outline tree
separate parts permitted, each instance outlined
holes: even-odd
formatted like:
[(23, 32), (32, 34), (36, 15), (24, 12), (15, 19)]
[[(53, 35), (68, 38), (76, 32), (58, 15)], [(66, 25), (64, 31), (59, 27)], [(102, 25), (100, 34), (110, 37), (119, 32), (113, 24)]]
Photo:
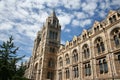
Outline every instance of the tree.
[[(8, 41), (2, 43), (2, 45), (0, 45), (0, 80), (14, 80), (11, 78), (14, 78), (14, 76), (22, 77), (24, 74), (23, 74), (25, 70), (26, 69), (22, 70), (21, 67), (18, 67), (17, 69), (16, 63), (21, 60), (24, 56), (20, 57), (17, 56), (17, 51), (19, 48), (20, 47), (16, 47), (14, 44), (12, 36), (11, 36)], [(19, 80), (23, 80), (21, 79), (16, 79)], [(21, 75), (18, 75), (20, 74), (21, 71)], [(18, 74), (16, 73), (20, 73)]]

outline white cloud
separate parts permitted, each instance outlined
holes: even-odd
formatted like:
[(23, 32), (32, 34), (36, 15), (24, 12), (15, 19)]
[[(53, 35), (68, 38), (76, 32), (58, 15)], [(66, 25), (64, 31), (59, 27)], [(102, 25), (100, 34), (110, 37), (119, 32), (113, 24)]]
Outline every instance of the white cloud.
[(82, 3), (81, 7), (82, 5), (82, 10), (89, 14), (91, 15), (89, 16), (93, 16), (94, 14), (94, 12), (97, 7), (97, 3), (93, 1), (92, 3), (91, 0), (88, 4), (87, 2)]
[(111, 3), (111, 5), (120, 5), (120, 0), (113, 0)]
[(66, 32), (70, 32), (72, 30), (68, 29), (63, 30)]
[(30, 57), (24, 57), (23, 60), (28, 61)]
[(66, 8), (73, 9), (79, 9), (80, 8), (80, 4), (81, 4), (80, 0), (73, 0), (75, 1), (71, 0), (62, 0), (63, 3)]
[(0, 26), (0, 30), (8, 30), (12, 29), (13, 26), (8, 22), (9, 23), (1, 23)]
[(59, 21), (62, 27), (61, 29), (63, 30), (64, 29), (66, 25), (70, 23), (73, 16), (67, 13), (62, 13), (64, 14), (58, 15), (58, 17)]
[(87, 20), (80, 21), (80, 25), (81, 27), (85, 27), (87, 25), (91, 24), (91, 20), (89, 19), (85, 19)]
[(4, 34), (0, 34), (0, 41), (3, 41), (1, 42), (6, 41), (8, 40), (8, 35)]
[(65, 44), (66, 42), (63, 40), (61, 40), (61, 44)]
[(74, 12), (74, 15), (79, 19), (84, 19), (88, 17), (88, 14), (86, 14), (83, 12)]
[(73, 27), (79, 26), (80, 22), (78, 20), (74, 19), (72, 22)]
[(106, 11), (101, 11), (99, 14), (100, 17), (105, 18), (105, 16), (108, 14), (104, 12)]

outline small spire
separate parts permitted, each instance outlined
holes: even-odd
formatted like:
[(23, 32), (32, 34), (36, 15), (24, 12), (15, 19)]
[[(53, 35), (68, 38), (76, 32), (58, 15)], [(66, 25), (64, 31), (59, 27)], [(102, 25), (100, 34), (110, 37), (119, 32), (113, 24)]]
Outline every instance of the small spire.
[(56, 17), (56, 14), (54, 9), (53, 8), (52, 14), (49, 16), (53, 17)]

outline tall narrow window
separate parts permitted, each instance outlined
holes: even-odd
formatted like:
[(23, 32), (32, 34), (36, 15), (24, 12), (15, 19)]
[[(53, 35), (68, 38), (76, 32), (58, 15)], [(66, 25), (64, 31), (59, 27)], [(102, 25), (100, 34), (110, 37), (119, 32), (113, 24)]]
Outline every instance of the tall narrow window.
[(85, 76), (87, 76), (87, 64), (85, 64)]
[(59, 77), (59, 80), (62, 80), (62, 71), (59, 71), (59, 75), (58, 73)]
[(102, 42), (101, 41), (101, 46), (102, 52), (105, 51), (104, 43)]
[(108, 66), (107, 62), (105, 58), (101, 59), (99, 61), (99, 66), (100, 74), (107, 73), (108, 73)]
[[(116, 48), (120, 47), (120, 29), (118, 28), (116, 28), (112, 30), (110, 34), (111, 38), (111, 43), (112, 41), (111, 45), (112, 43), (112, 47), (117, 47)], [(114, 43), (114, 46), (113, 45)]]
[(53, 72), (48, 72), (47, 75), (47, 79), (51, 79), (52, 80), (53, 78)]
[(85, 66), (85, 76), (90, 76), (91, 74), (91, 67), (89, 62), (84, 64)]
[(88, 65), (88, 74), (90, 77), (91, 73), (91, 67), (89, 63)]
[(99, 54), (100, 52), (100, 46), (101, 45), (97, 44), (97, 50)]
[(58, 33), (56, 31), (55, 36), (56, 41), (57, 39)]
[(70, 59), (68, 54), (65, 55), (66, 60), (66, 64), (70, 64)]
[(54, 67), (54, 63), (53, 59), (50, 58), (49, 62), (48, 60), (48, 67)]
[(79, 71), (78, 66), (74, 66), (73, 69), (74, 78), (78, 78), (79, 76)]
[(89, 58), (90, 54), (89, 55), (90, 51), (89, 53), (89, 48), (87, 48), (87, 58)]
[(103, 72), (103, 67), (102, 62), (103, 61), (99, 60), (99, 64), (100, 74), (104, 73)]
[(117, 35), (115, 35), (114, 38), (115, 45), (118, 46), (119, 44), (119, 37), (118, 39)]
[(60, 56), (59, 61), (59, 65), (60, 67), (63, 66), (62, 56), (61, 58)]
[(105, 59), (103, 60), (104, 72), (107, 73), (108, 71), (108, 66), (106, 60)]
[(71, 77), (70, 76), (70, 75), (69, 68), (67, 72), (68, 76), (67, 78)]
[(79, 70), (77, 65), (76, 71), (76, 75), (77, 73), (76, 77), (79, 77)]
[(67, 67), (65, 70), (66, 75), (66, 79), (69, 79), (70, 75), (69, 69)]
[(118, 58), (119, 64), (120, 62), (120, 55), (119, 53)]
[(87, 57), (86, 52), (86, 50), (84, 50), (84, 58), (86, 58)]
[(73, 53), (73, 61), (76, 62), (78, 61), (78, 55), (77, 50), (74, 50)]
[(89, 48), (87, 44), (85, 44), (82, 49), (83, 49), (83, 57), (86, 58), (84, 59), (89, 58), (90, 54)]

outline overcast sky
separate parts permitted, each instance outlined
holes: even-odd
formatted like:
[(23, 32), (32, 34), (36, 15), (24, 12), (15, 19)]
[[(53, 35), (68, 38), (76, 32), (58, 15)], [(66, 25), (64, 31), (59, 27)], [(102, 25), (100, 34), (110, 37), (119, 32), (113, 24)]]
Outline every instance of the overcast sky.
[(27, 56), (23, 59), (26, 60), (27, 60), (32, 53), (33, 45), (34, 44), (33, 42), (36, 36), (37, 31), (41, 29), (43, 24), (48, 16), (50, 15), (53, 9), (55, 9), (56, 14), (58, 18), (62, 28), (61, 37), (61, 43), (65, 44), (64, 43), (68, 40), (68, 41), (72, 40), (73, 36), (75, 35), (79, 35), (82, 31), (83, 29), (87, 29), (91, 28), (95, 20), (100, 21), (101, 21), (106, 18), (107, 14), (108, 14), (109, 10), (114, 10), (120, 8), (120, 0), (0, 0), (0, 43), (2, 43), (4, 41), (8, 40), (9, 36), (12, 35), (14, 39), (15, 43), (15, 45), (20, 47), (19, 52), (18, 50), (18, 55), (25, 55)]

